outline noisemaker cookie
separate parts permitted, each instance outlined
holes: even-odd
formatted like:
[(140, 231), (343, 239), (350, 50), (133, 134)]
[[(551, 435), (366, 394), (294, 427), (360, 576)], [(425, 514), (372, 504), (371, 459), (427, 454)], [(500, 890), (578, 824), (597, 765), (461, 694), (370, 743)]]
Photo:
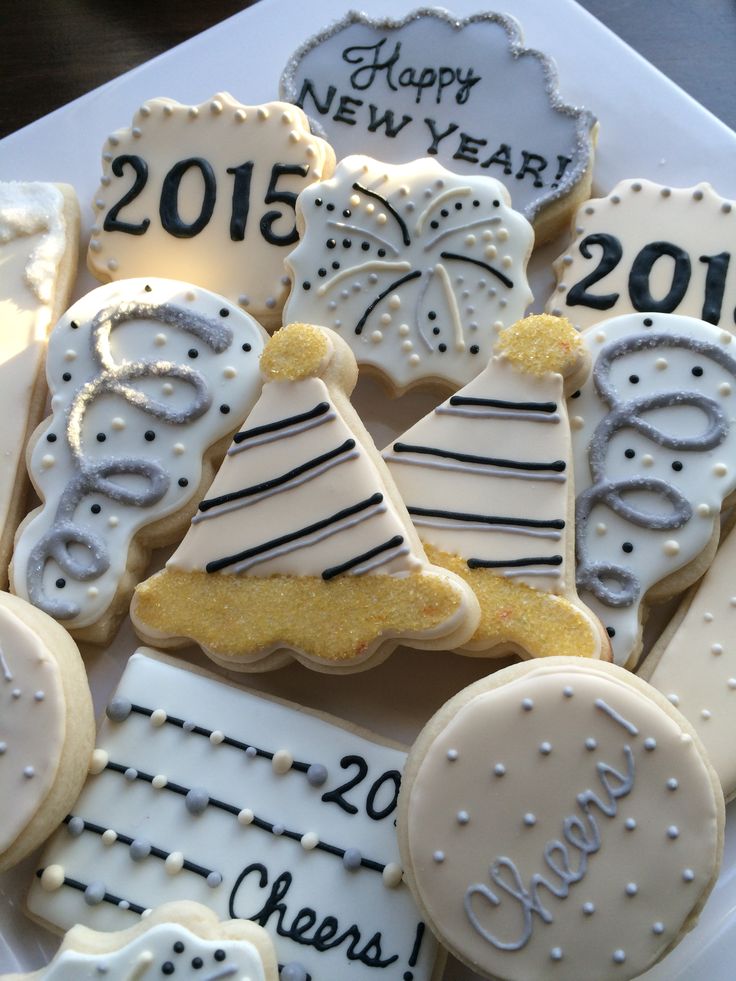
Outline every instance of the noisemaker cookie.
[(694, 924), (717, 877), (723, 846), (724, 801), (717, 777), (693, 728), (661, 694), (622, 668), (604, 662), (560, 657), (514, 665), (476, 683), (452, 698), (428, 723), (410, 752), (400, 801), (399, 836), (408, 881), (433, 930), (452, 953), (484, 977), (509, 981), (629, 981), (663, 957)]
[(232, 444), (183, 541), (164, 568), (137, 588), (130, 613), (137, 632), (149, 643), (176, 647), (187, 639), (196, 641), (211, 658), (232, 669), (261, 670), (279, 667), (294, 657), (310, 668), (329, 672), (367, 669), (386, 658), (398, 643), (426, 649), (452, 649), (470, 640), (478, 621), (479, 607), (471, 590), (456, 574), (430, 565), (387, 469), (348, 398), (358, 377), (355, 360), (348, 346), (333, 331), (305, 324), (290, 324), (268, 341), (260, 361), (264, 384), (262, 395)]

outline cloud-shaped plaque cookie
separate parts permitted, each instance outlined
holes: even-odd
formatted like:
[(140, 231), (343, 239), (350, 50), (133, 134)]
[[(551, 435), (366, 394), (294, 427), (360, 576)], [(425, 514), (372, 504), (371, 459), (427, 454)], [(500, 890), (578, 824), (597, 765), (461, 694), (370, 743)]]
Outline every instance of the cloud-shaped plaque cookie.
[(506, 183), (515, 207), (534, 224), (538, 243), (553, 237), (576, 205), (589, 196), (596, 125), (595, 117), (588, 111), (565, 104), (558, 94), (555, 64), (544, 54), (523, 47), (521, 29), (514, 19), (495, 13), (481, 13), (461, 20), (440, 9), (418, 9), (400, 20), (375, 20), (355, 11), (305, 42), (291, 58), (281, 78), (281, 97), (303, 108), (312, 121), (313, 131), (326, 135), (339, 158), (360, 151), (392, 164), (430, 155), (461, 175), (490, 175)]

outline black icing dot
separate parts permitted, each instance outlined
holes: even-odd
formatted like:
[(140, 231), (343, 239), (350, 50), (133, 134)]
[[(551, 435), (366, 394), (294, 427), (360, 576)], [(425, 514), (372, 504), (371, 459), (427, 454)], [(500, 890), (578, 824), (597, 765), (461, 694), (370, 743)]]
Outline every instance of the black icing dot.
[(345, 238), (342, 243), (343, 247), (347, 249), (351, 247), (352, 243), (352, 242), (349, 238)]
[(308, 281), (304, 281), (302, 285), (305, 291), (309, 291), (311, 288), (311, 283)]
[(324, 278), (327, 274), (327, 270), (323, 267), (318, 270), (318, 276)]
[(436, 220), (434, 220), (430, 222), (430, 227), (433, 229), (437, 229), (439, 226), (439, 222)]
[(251, 344), (249, 343), (244, 343), (242, 346), (242, 350), (245, 352), (250, 352), (251, 350)]
[(147, 284), (144, 288), (145, 292), (150, 292), (152, 291), (152, 287), (151, 286)]
[(433, 334), (435, 335), (439, 335), (440, 333), (440, 327), (436, 326), (432, 329)]
[(429, 311), (427, 316), (430, 321), (432, 321), (436, 320), (437, 315), (435, 311), (431, 310), (433, 311)]
[(386, 250), (382, 248), (378, 248), (377, 253), (378, 257), (383, 258), (386, 254)]
[(181, 941), (176, 941), (173, 946), (174, 953), (181, 954), (185, 949), (185, 944)]
[(339, 261), (333, 261), (332, 266), (333, 270), (337, 270), (341, 267)]
[(438, 346), (438, 350), (442, 353), (444, 353), (447, 349), (447, 348), (446, 344), (442, 343), (441, 342)]
[(461, 202), (456, 202), (454, 208), (455, 206), (455, 210), (459, 211), (462, 210), (463, 205), (462, 204)]
[(624, 542), (622, 545), (622, 551), (627, 554), (633, 553), (634, 547), (631, 542)]
[(219, 312), (220, 316), (224, 318), (229, 316), (229, 310), (226, 308), (221, 308)]
[(701, 377), (703, 374), (703, 368), (699, 366), (696, 366), (692, 368), (692, 375), (696, 377)]
[(101, 505), (100, 505), (96, 503), (91, 505), (90, 509), (91, 513), (95, 514), (99, 514), (101, 511)]
[(335, 205), (332, 203), (328, 203), (326, 206), (326, 210), (331, 212), (335, 210)]
[(652, 326), (653, 322), (651, 318), (645, 318), (643, 322), (644, 326), (648, 327)]
[[(494, 199), (492, 203), (494, 208), (496, 208), (500, 207), (500, 202), (498, 199)], [(480, 202), (474, 202), (474, 205), (478, 204)]]
[(71, 373), (67, 372), (64, 372), (62, 376), (63, 381), (67, 382), (71, 380)]
[(219, 408), (221, 413), (221, 414), (225, 415), (229, 414), (230, 410), (230, 406), (228, 404), (222, 403)]
[(71, 321), (70, 325), (71, 329), (75, 330), (78, 329), (79, 325), (76, 321)]
[(222, 949), (218, 949), (214, 953), (214, 959), (219, 962), (225, 961), (226, 956), (226, 952)]
[(571, 397), (572, 399), (576, 399), (580, 397), (581, 396), (581, 392), (582, 391), (578, 390), (573, 393), (572, 393)]
[(101, 443), (106, 441), (106, 434), (104, 433), (98, 433), (96, 437), (97, 441)]
[(62, 589), (64, 588), (66, 584), (66, 580), (63, 578), (58, 578), (55, 583), (55, 584), (58, 589)]
[(440, 215), (444, 218), (448, 217), (449, 212), (445, 209), (441, 209)]
[(363, 251), (368, 251), (370, 248), (370, 244), (365, 241), (361, 243), (361, 247)]
[(616, 631), (614, 627), (606, 627), (606, 631), (609, 637), (612, 638), (616, 635)]
[(191, 963), (192, 968), (196, 970), (201, 968), (203, 965), (203, 961), (201, 957), (194, 957)]
[(477, 207), (476, 208), (480, 206), (480, 201), (476, 199), (474, 199), (472, 203), (473, 207)]
[(477, 345), (471, 345), (469, 349), (469, 350), (471, 354), (475, 354), (479, 353), (479, 346)]
[(624, 454), (627, 459), (633, 459), (635, 456), (635, 450), (629, 448), (625, 450), (625, 454)]
[(316, 207), (320, 207), (322, 205), (323, 201), (320, 197), (316, 198), (314, 203)]
[(336, 246), (336, 240), (331, 238), (327, 240), (326, 245), (327, 249), (334, 249)]
[(189, 358), (193, 359), (197, 358), (199, 353), (197, 349), (193, 348), (189, 349), (188, 354)]
[(188, 486), (189, 482), (187, 478), (183, 477), (181, 477), (178, 481), (178, 485), (183, 488), (184, 487)]
[(343, 217), (347, 218), (351, 217), (351, 213), (350, 209), (344, 209), (342, 213)]
[(155, 432), (151, 430), (147, 430), (144, 434), (145, 441), (151, 442), (155, 440), (156, 436)]
[(167, 961), (162, 964), (161, 970), (162, 974), (169, 976), (174, 974), (175, 970), (174, 963)]
[(58, 437), (53, 433), (49, 433), (51, 434), (47, 434), (46, 438), (48, 442), (52, 443), (56, 441)]
[(680, 472), (683, 468), (683, 463), (679, 461), (673, 461), (672, 465), (672, 469), (676, 472)]
[(640, 380), (638, 375), (633, 374), (629, 376), (629, 382), (632, 384), (638, 384)]

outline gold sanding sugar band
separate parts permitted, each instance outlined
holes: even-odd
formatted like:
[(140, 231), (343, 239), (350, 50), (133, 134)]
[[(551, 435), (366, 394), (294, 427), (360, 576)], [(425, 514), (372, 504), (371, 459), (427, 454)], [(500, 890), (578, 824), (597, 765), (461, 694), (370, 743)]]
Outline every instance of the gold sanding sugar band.
[(574, 368), (581, 354), (582, 342), (580, 335), (567, 319), (546, 314), (539, 314), (530, 316), (501, 331), (494, 350), (520, 369), (535, 376), (543, 376), (549, 373), (557, 373), (565, 376)]
[(561, 596), (540, 591), (518, 580), (506, 579), (489, 569), (469, 569), (465, 560), (425, 544), (426, 553), (431, 563), (445, 568), (461, 576), (475, 592), (481, 607), (480, 623), (470, 643), (491, 645), (502, 642), (518, 646), (534, 657), (562, 655), (596, 658), (600, 656), (601, 640), (592, 623), (579, 608)]
[(320, 375), (324, 369), (332, 348), (327, 333), (312, 325), (300, 323), (292, 323), (276, 332), (266, 344), (260, 359), (260, 368), (265, 380), (275, 380), (296, 381)]
[(298, 650), (313, 658), (340, 664), (364, 657), (378, 640), (397, 636), (418, 637), (449, 621), (462, 606), (462, 595), (453, 583), (435, 573), (419, 572), (400, 577), (386, 575), (346, 576), (327, 581), (317, 577), (256, 577), (165, 569), (137, 587), (134, 604), (135, 619), (140, 625), (170, 637), (188, 637), (219, 656), (240, 658), (281, 647)]

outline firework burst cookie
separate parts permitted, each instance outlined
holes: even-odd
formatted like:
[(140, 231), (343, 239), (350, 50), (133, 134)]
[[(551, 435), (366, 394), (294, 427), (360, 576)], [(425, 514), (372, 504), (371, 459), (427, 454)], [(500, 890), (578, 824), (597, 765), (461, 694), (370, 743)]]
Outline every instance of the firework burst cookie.
[(257, 360), (267, 334), (251, 317), (209, 291), (178, 282), (152, 278), (117, 282), (98, 288), (73, 305), (54, 328), (49, 343), (47, 371), (52, 397), (52, 415), (36, 431), (28, 452), (29, 472), (44, 505), (30, 514), (18, 530), (11, 573), (13, 591), (57, 619), (79, 639), (102, 642), (111, 637), (126, 612), (134, 584), (143, 575), (151, 549), (178, 541), (231, 436), (255, 401), (261, 386)]
[(97, 216), (88, 251), (89, 270), (102, 282), (141, 275), (154, 275), (185, 280), (213, 290), (248, 311), (266, 326), (277, 327), (288, 286), (282, 262), (298, 238), (293, 212), (297, 194), (314, 181), (331, 175), (335, 160), (333, 149), (324, 140), (311, 135), (304, 112), (292, 105), (275, 101), (256, 106), (243, 105), (224, 92), (198, 106), (188, 106), (167, 98), (149, 99), (136, 113), (131, 127), (110, 135), (103, 149), (103, 175), (94, 203)]
[(508, 326), (521, 317), (532, 298), (525, 271), (535, 238), (529, 222), (511, 208), (509, 195), (501, 183), (487, 176), (458, 176), (429, 158), (392, 166), (366, 157), (352, 156), (340, 162), (333, 178), (309, 187), (297, 200), (297, 221), (303, 241), (286, 259), (293, 286), (284, 311), (284, 322), (300, 321), (322, 324), (338, 332), (351, 347), (361, 368), (378, 375), (395, 395), (417, 385), (436, 385), (455, 390), (477, 375), (491, 355), (496, 328)]
[(81, 656), (73, 640), (54, 620), (15, 596), (0, 592), (0, 801), (0, 871), (11, 867), (32, 851), (53, 832), (76, 798), (85, 780), (94, 744), (95, 727), (91, 697)]
[(692, 727), (662, 695), (622, 668), (603, 662), (560, 657), (514, 665), (472, 685), (450, 700), (426, 725), (409, 755), (400, 802), (399, 835), (407, 879), (427, 920), (450, 951), (482, 976), (507, 981), (629, 981), (663, 957), (695, 923), (717, 876), (723, 847), (724, 801), (715, 773)]
[(609, 633), (615, 662), (627, 666), (635, 664), (642, 647), (641, 633), (647, 606), (679, 594), (704, 574), (713, 558), (718, 542), (720, 511), (736, 491), (736, 354), (733, 335), (704, 321), (672, 314), (631, 314), (600, 322), (581, 333), (593, 362), (591, 377), (569, 401), (576, 489), (576, 581), (582, 600), (597, 614)]
[(148, 642), (169, 645), (195, 639), (213, 659), (228, 667), (254, 671), (278, 667), (294, 657), (318, 671), (352, 671), (370, 667), (384, 659), (399, 642), (422, 648), (452, 649), (470, 640), (479, 619), (478, 603), (468, 586), (456, 574), (430, 565), (386, 467), (348, 399), (357, 379), (356, 363), (347, 345), (332, 331), (304, 324), (292, 324), (272, 336), (260, 360), (264, 386), (260, 399), (235, 439), (185, 538), (163, 571), (138, 586), (131, 612), (136, 629)]
[(503, 654), (512, 649), (526, 657), (566, 654), (594, 657), (609, 657), (609, 642), (599, 621), (582, 605), (575, 592), (570, 430), (564, 398), (585, 380), (589, 362), (580, 336), (565, 319), (536, 314), (500, 332), (492, 359), (475, 379), (400, 436), (383, 454), (431, 562), (457, 572), (473, 589), (481, 605), (481, 623), (465, 649), (468, 653)]
[(142, 981), (174, 975), (206, 981), (229, 978), (233, 981), (279, 981), (276, 958), (271, 940), (262, 928), (246, 920), (230, 920), (222, 922), (206, 907), (197, 903), (181, 901), (162, 906), (152, 911), (145, 921), (123, 930), (102, 933), (77, 924), (67, 933), (58, 952), (48, 966), (28, 974), (3, 975), (3, 981), (94, 981), (102, 976), (109, 981)]
[(27, 510), (30, 488), (24, 458), (27, 440), (44, 415), (47, 394), (43, 369), (47, 334), (67, 304), (76, 272), (79, 228), (79, 210), (74, 190), (65, 184), (0, 182), (0, 388), (3, 400), (3, 419), (0, 438), (0, 588), (7, 588), (7, 573), (16, 527)]

